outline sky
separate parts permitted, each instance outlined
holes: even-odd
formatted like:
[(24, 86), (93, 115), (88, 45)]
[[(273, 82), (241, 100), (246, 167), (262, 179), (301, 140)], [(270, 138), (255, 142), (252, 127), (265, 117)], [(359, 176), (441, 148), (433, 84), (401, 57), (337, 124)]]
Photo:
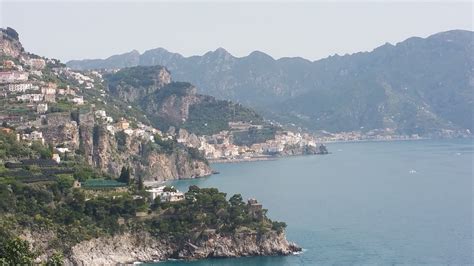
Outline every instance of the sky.
[(179, 0), (174, 2), (134, 1), (72, 2), (14, 1), (0, 0), (0, 26), (4, 28), (8, 26), (16, 29), (26, 50), (44, 56), (68, 61), (72, 59), (101, 58), (134, 50), (141, 52), (159, 47), (188, 56), (197, 55), (222, 47), (235, 56), (245, 56), (256, 50), (262, 51), (276, 58), (297, 56), (315, 60), (336, 54), (340, 55), (362, 51), (369, 51), (388, 42), (394, 44), (413, 36), (425, 37), (438, 32), (456, 29), (473, 30), (473, 4), (469, 1), (464, 2), (442, 1), (433, 2), (381, 1), (363, 2), (353, 0), (349, 2), (270, 1), (256, 2), (234, 2), (225, 0), (217, 2), (196, 1), (188, 2)]

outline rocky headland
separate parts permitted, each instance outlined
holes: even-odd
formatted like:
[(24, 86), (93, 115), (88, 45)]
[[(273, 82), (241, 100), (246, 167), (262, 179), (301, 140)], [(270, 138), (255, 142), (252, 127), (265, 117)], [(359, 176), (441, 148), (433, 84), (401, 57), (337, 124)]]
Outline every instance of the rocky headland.
[(231, 235), (222, 235), (212, 233), (193, 242), (175, 243), (169, 241), (157, 239), (146, 233), (136, 234), (123, 234), (111, 237), (99, 238), (88, 241), (82, 242), (72, 248), (71, 254), (68, 258), (69, 262), (78, 265), (108, 265), (122, 263), (145, 262), (162, 261), (170, 259), (175, 259), (192, 260), (210, 258), (224, 258), (250, 256), (260, 256), (289, 255), (301, 250), (298, 246), (286, 240), (284, 233), (269, 232), (261, 235), (250, 233), (238, 233)]

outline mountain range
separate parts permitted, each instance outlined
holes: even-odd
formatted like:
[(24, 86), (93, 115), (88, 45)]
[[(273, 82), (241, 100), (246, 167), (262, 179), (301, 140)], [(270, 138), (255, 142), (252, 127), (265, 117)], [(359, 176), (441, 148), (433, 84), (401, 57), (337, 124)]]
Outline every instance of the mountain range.
[(235, 101), (258, 110), (268, 119), (313, 130), (326, 130), (335, 132), (348, 131), (391, 130), (401, 134), (411, 134), (428, 135), (448, 130), (473, 131), (473, 97), (474, 93), (473, 58), (473, 31), (454, 30), (435, 34), (425, 38), (413, 37), (393, 45), (388, 43), (368, 52), (362, 52), (342, 56), (336, 55), (315, 61), (310, 61), (303, 58), (281, 58), (277, 60), (262, 52), (256, 51), (244, 57), (235, 57), (222, 48), (207, 53), (201, 56), (186, 57), (160, 48), (149, 50), (141, 54), (137, 51), (112, 56), (106, 59), (82, 60), (68, 61), (67, 66), (79, 70), (161, 65), (166, 67), (177, 81), (188, 81), (195, 85), (199, 93), (211, 95), (217, 98)]

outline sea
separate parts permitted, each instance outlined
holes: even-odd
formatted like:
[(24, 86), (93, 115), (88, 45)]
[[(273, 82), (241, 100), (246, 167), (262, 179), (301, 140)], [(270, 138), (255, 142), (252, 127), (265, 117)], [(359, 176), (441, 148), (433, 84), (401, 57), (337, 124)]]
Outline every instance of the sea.
[(301, 246), (304, 251), (300, 254), (289, 256), (257, 257), (230, 259), (209, 259), (189, 262), (183, 261), (160, 262), (155, 265), (187, 265), (191, 266), (206, 265), (226, 266), (247, 265), (409, 265), (473, 265), (473, 230), (473, 177), (474, 147), (472, 138), (455, 140), (436, 140), (342, 143), (327, 144), (331, 154), (281, 158), (274, 161), (266, 161), (220, 164), (211, 165), (219, 174), (199, 179), (174, 181), (172, 185), (185, 192), (190, 185), (202, 187), (215, 187), (231, 196), (239, 192), (244, 198), (255, 198), (267, 208), (269, 218), (287, 223), (287, 238)]

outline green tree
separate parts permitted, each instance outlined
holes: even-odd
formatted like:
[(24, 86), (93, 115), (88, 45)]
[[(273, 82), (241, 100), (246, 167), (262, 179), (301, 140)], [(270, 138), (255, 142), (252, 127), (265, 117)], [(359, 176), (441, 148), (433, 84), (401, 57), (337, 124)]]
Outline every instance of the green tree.
[(60, 253), (55, 253), (48, 259), (47, 266), (58, 266), (63, 265), (63, 261), (64, 259), (62, 254)]
[(21, 239), (17, 237), (8, 240), (2, 250), (2, 254), (0, 254), (0, 258), (9, 263), (7, 264), (13, 265), (28, 264), (32, 264), (35, 257), (33, 252), (30, 250), (29, 243), (25, 240)]
[(155, 211), (159, 209), (161, 205), (161, 199), (158, 195), (153, 201), (152, 206), (151, 204), (151, 209)]
[(141, 191), (144, 189), (144, 185), (143, 178), (140, 176), (138, 176), (137, 184), (137, 188), (140, 192)]
[(172, 186), (170, 187), (171, 186), (166, 186), (163, 190), (163, 192), (177, 192), (177, 190), (173, 187)]
[(241, 206), (243, 206), (245, 203), (243, 201), (241, 194), (235, 194), (229, 199), (229, 203), (230, 203), (232, 207)]
[(123, 166), (125, 167), (122, 167), (120, 177), (119, 175), (118, 181), (121, 182), (128, 184), (130, 184), (130, 169), (131, 168)]

